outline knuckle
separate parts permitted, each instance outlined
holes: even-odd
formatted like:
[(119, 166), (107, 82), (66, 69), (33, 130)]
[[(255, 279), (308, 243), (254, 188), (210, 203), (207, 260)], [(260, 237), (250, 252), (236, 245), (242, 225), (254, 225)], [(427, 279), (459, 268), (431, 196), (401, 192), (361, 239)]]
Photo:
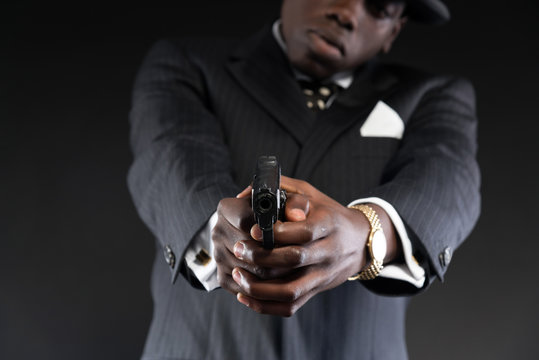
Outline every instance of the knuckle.
[(254, 266), (252, 270), (253, 270), (252, 272), (258, 277), (262, 279), (264, 279), (268, 278), (268, 269), (260, 266)]
[(225, 208), (225, 203), (226, 199), (221, 199), (218, 204), (217, 209), (218, 216), (219, 215), (221, 215), (223, 211), (224, 206)]
[(244, 253), (244, 259), (248, 259), (254, 263), (258, 263), (260, 261), (261, 257), (259, 251), (256, 249), (252, 249), (248, 247)]
[(210, 235), (211, 239), (211, 240), (214, 244), (219, 242), (220, 240), (220, 231), (217, 226), (213, 228)]
[(247, 282), (242, 282), (242, 283), (241, 287), (244, 293), (249, 296), (253, 297), (253, 289), (251, 285)]
[(220, 287), (225, 288), (226, 288), (227, 281), (226, 280), (226, 275), (222, 273), (224, 272), (218, 271), (217, 275), (217, 279), (220, 286)]
[(273, 279), (283, 277), (288, 275), (291, 271), (291, 270), (284, 268), (268, 268), (266, 269), (267, 273), (267, 277), (266, 280), (269, 279)]
[(305, 242), (314, 240), (315, 234), (315, 230), (313, 224), (309, 222), (306, 222), (304, 230), (304, 240), (307, 241)]
[(253, 303), (251, 306), (251, 309), (256, 312), (262, 314), (263, 314), (267, 313), (261, 305), (257, 303)]
[(339, 223), (342, 218), (341, 214), (339, 211), (335, 211), (335, 209), (328, 206), (323, 208), (325, 209), (325, 210), (326, 220), (327, 218), (329, 224), (335, 224)]
[(299, 292), (297, 288), (292, 286), (286, 286), (283, 293), (283, 300), (286, 302), (293, 302), (297, 300), (299, 296)]
[(224, 198), (220, 200), (217, 207), (217, 213), (219, 216), (223, 216), (227, 217), (225, 215), (227, 212), (227, 210), (230, 206), (232, 198)]
[(297, 310), (297, 306), (295, 305), (290, 305), (286, 307), (283, 316), (285, 317), (289, 317), (293, 316), (296, 312)]
[(261, 250), (257, 250), (253, 251), (246, 251), (247, 255), (245, 258), (249, 260), (251, 263), (256, 264), (255, 266), (260, 269), (260, 270), (263, 274), (268, 269), (264, 268), (264, 265), (267, 264), (268, 256), (263, 254)]
[(303, 190), (307, 189), (310, 185), (307, 181), (303, 180), (299, 180), (298, 187)]
[(285, 255), (287, 263), (288, 263), (292, 266), (297, 267), (303, 265), (305, 262), (306, 255), (303, 249), (299, 247), (291, 247), (289, 252)]
[(218, 242), (224, 237), (225, 233), (224, 227), (222, 223), (219, 220), (215, 227), (211, 230), (211, 238), (213, 242)]
[(266, 269), (266, 274), (265, 272), (266, 277), (262, 280), (267, 280), (272, 279), (279, 276), (280, 272), (279, 273), (279, 269), (267, 268)]
[(225, 258), (225, 256), (222, 251), (216, 248), (213, 255), (216, 262), (220, 264), (224, 262)]
[(300, 185), (303, 191), (304, 190), (306, 192), (310, 192), (310, 191), (315, 188), (308, 182), (304, 180), (300, 180)]

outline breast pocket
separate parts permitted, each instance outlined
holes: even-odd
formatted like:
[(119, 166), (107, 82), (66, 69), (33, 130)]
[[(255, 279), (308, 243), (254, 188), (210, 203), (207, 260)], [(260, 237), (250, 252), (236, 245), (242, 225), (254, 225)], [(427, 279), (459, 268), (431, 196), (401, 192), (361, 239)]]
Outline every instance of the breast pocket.
[(400, 141), (399, 139), (383, 137), (364, 137), (358, 134), (350, 140), (349, 146), (351, 150), (349, 159), (352, 166), (350, 173), (351, 177), (355, 179), (361, 186), (362, 190), (366, 191), (381, 184), (382, 182), (384, 171), (399, 147)]

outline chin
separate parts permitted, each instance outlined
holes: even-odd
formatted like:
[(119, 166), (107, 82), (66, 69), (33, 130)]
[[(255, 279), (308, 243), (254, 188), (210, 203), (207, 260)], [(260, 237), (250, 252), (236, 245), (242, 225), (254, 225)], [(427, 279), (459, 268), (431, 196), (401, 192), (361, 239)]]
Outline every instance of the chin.
[(292, 54), (289, 59), (293, 67), (305, 74), (317, 80), (322, 80), (327, 78), (340, 71), (333, 65), (327, 63), (322, 61), (311, 54)]
[(332, 64), (328, 64), (320, 61), (320, 60), (313, 58), (309, 58), (305, 65), (305, 69), (301, 71), (318, 80), (322, 80), (330, 77), (336, 73), (340, 71), (337, 67)]

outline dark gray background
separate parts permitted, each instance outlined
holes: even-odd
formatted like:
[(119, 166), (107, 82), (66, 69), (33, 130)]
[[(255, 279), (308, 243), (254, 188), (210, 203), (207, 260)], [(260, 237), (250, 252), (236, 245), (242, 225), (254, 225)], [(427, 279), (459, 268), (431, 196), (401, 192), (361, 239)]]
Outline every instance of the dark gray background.
[[(94, 2), (75, 2), (60, 5), (35, 1), (20, 1), (1, 10), (0, 91), (1, 178), (0, 195), (0, 359), (130, 359), (139, 357), (151, 317), (149, 278), (154, 249), (152, 237), (137, 217), (126, 188), (125, 176), (131, 159), (127, 141), (130, 91), (135, 73), (148, 47), (160, 37), (218, 34), (232, 36), (249, 34), (278, 14), (279, 0), (232, 1), (208, 1), (164, 3), (118, 8)], [(539, 216), (537, 113), (539, 73), (538, 8), (537, 1), (455, 1), (450, 1), (454, 19), (448, 26), (434, 28), (413, 25), (405, 29), (390, 58), (439, 72), (456, 73), (470, 78), (477, 89), (480, 124), (479, 159), (483, 176), (483, 212), (475, 232), (455, 255), (444, 285), (436, 284), (412, 302), (407, 321), (409, 351), (412, 359), (539, 359), (538, 325), (539, 315), (538, 265)]]

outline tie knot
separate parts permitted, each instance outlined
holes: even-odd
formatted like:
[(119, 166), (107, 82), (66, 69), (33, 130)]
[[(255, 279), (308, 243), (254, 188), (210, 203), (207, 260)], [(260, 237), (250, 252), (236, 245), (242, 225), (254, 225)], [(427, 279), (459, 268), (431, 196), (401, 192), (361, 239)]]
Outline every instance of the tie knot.
[(306, 104), (309, 109), (316, 112), (321, 110), (325, 110), (328, 106), (328, 101), (339, 91), (340, 87), (335, 84), (323, 84), (319, 82), (314, 82), (304, 81), (300, 80), (299, 83), (302, 89), (303, 94), (306, 98)]

